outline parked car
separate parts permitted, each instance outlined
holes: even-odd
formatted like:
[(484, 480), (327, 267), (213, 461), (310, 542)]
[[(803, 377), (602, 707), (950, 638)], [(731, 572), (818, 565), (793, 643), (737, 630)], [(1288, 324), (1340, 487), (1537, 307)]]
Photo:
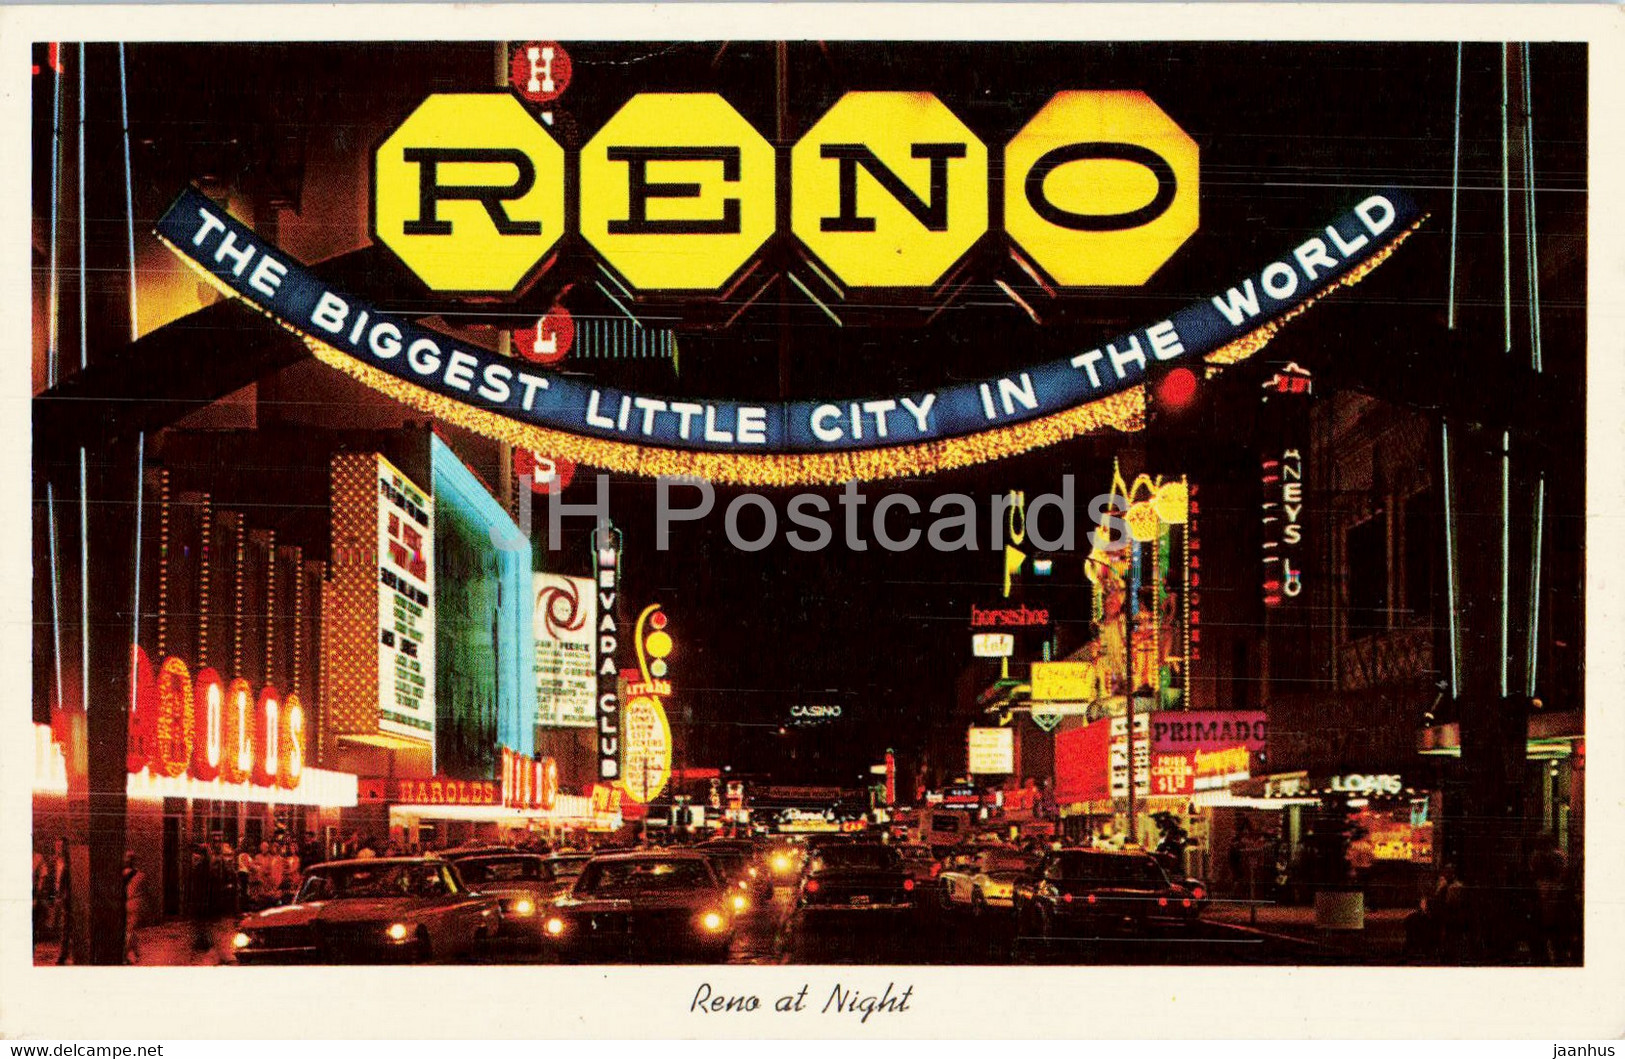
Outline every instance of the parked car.
[(516, 852), (516, 847), (508, 845), (493, 843), (472, 843), (470, 844), (427, 853), (426, 856), (437, 856), (444, 859), (453, 860), (484, 853), (495, 854), (503, 854)]
[(551, 854), (545, 857), (548, 866), (556, 878), (567, 885), (573, 883), (593, 856), (591, 852), (579, 852), (571, 851)]
[[(756, 845), (746, 840), (713, 840), (697, 844), (694, 849), (712, 858), (721, 875), (746, 897), (750, 907), (765, 907), (771, 904), (774, 886), (771, 870), (759, 859)], [(736, 906), (736, 911), (744, 912), (748, 909)]]
[(971, 816), (965, 812), (951, 809), (922, 809), (916, 840), (932, 848), (940, 856), (952, 849), (967, 842), (971, 831)]
[(554, 900), (568, 889), (569, 883), (556, 877), (546, 858), (540, 855), (510, 851), (497, 853), (447, 854), (445, 858), (454, 863), (467, 886), (482, 894), (497, 898), (501, 904), (501, 935), (521, 940), (540, 941), (543, 937), (543, 925)]
[(916, 843), (899, 843), (893, 846), (905, 870), (915, 881), (917, 890), (928, 886), (936, 875), (937, 862), (929, 847)]
[(805, 914), (906, 912), (916, 908), (917, 882), (909, 873), (895, 849), (875, 843), (848, 843), (824, 846), (810, 853), (797, 898), (797, 910)]
[(725, 957), (732, 939), (735, 914), (731, 906), (729, 889), (706, 855), (684, 849), (607, 854), (591, 858), (567, 894), (558, 898), (544, 923), (544, 934), (561, 955), (573, 958), (661, 953), (692, 953), (711, 960)]
[(775, 885), (788, 885), (793, 884), (800, 871), (804, 860), (805, 848), (803, 844), (783, 839), (776, 839), (765, 844), (764, 859)]
[(497, 899), (472, 892), (451, 863), (434, 857), (357, 859), (311, 866), (293, 903), (248, 915), (241, 920), (231, 943), (237, 963), (426, 961), (459, 955), (498, 933), (502, 917)]
[(1018, 936), (1046, 943), (1064, 940), (1090, 940), (1114, 936), (1149, 936), (1160, 933), (1189, 932), (1199, 920), (1202, 902), (1193, 890), (1171, 881), (1155, 857), (1145, 852), (1073, 848), (1048, 852), (1032, 870), (1017, 877), (1013, 889)]
[(938, 881), (945, 907), (981, 916), (993, 909), (1007, 910), (1013, 908), (1013, 893), (1015, 880), (1033, 867), (1034, 858), (1007, 847), (988, 848), (957, 858), (954, 864), (938, 873)]

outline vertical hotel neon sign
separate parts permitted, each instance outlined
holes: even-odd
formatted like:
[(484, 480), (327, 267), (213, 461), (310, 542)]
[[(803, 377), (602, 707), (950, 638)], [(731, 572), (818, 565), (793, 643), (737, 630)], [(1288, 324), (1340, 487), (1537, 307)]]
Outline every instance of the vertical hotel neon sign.
[(607, 519), (600, 523), (593, 536), (594, 578), (599, 596), (598, 693), (596, 716), (598, 732), (598, 775), (601, 780), (612, 781), (620, 777), (621, 724), (618, 682), (619, 673), (616, 661), (619, 632), (615, 614), (619, 591), (621, 544), (621, 535)]

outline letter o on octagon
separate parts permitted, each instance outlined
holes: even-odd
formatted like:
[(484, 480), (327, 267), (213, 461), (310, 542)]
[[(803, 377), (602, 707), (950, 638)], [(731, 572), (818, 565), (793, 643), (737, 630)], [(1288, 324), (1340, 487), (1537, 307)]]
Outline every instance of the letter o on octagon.
[(791, 150), (791, 228), (799, 239), (845, 283), (853, 287), (928, 287), (934, 285), (984, 233), (988, 225), (987, 154), (985, 145), (935, 96), (924, 92), (852, 92), (842, 96)]
[(1137, 91), (1064, 91), (1054, 96), (1008, 144), (1005, 154), (1005, 227), (1012, 240), (1061, 286), (1102, 285), (1130, 286), (1144, 284), (1198, 228), (1198, 148), (1194, 141), (1145, 94)]
[(641, 289), (714, 290), (728, 281), (773, 233), (776, 222), (776, 155), (771, 145), (720, 95), (700, 93), (652, 93), (633, 96), (582, 149), (580, 226), (583, 237), (624, 277)]
[(378, 147), (374, 159), (373, 222), (376, 236), (434, 291), (511, 293), (535, 268), (563, 235), (565, 158), (562, 149), (514, 96), (504, 93), (432, 94)]

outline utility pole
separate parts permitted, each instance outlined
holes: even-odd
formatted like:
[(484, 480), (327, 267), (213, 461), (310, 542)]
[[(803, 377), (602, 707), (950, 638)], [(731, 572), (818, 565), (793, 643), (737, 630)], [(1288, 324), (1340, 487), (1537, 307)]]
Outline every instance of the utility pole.
[[(124, 953), (125, 891), (122, 873), (126, 843), (127, 741), (136, 630), (137, 541), (144, 437), (126, 428), (92, 447), (58, 444), (36, 454), (36, 479), (50, 484), (63, 579), (58, 620), (64, 635), (58, 701), (68, 734), (64, 750), (67, 778), (67, 831), (70, 883), (71, 959), (78, 964), (121, 965)], [(63, 303), (83, 310), (63, 317), (63, 361), (92, 369), (134, 338), (123, 128), (121, 54), (111, 45), (81, 45), (63, 52), (75, 107), (63, 100), (64, 121), (77, 109), (78, 255), (66, 244), (65, 260), (78, 266), (66, 268)]]
[[(1499, 46), (1499, 131), (1502, 149), (1498, 188), (1477, 192), (1478, 208), (1496, 206), (1503, 222), (1497, 246), (1473, 243), (1462, 254), (1487, 253), (1501, 263), (1501, 289), (1476, 292), (1481, 303), (1499, 293), (1502, 311), (1462, 329), (1485, 363), (1483, 410), (1469, 418), (1443, 416), (1439, 435), (1448, 539), (1451, 695), (1457, 700), (1461, 753), (1455, 775), (1446, 783), (1446, 841), (1468, 890), (1476, 921), (1511, 926), (1514, 914), (1508, 881), (1524, 878), (1528, 872), (1524, 797), (1529, 701), (1534, 692), (1545, 480), (1541, 449), (1526, 432), (1516, 429), (1515, 406), (1525, 397), (1500, 380), (1526, 368), (1541, 372), (1537, 236), (1533, 215), (1535, 191), (1526, 46), (1507, 44), (1475, 47), (1480, 54)], [(1480, 957), (1495, 962), (1511, 957), (1516, 931), (1495, 929), (1482, 936)]]

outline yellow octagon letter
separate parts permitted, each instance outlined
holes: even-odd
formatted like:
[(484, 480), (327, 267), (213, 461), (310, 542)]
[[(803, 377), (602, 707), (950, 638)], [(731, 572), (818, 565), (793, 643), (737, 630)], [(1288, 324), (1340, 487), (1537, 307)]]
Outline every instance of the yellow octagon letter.
[(1011, 141), (1005, 153), (1005, 225), (1010, 237), (1060, 285), (1142, 285), (1196, 231), (1198, 224), (1198, 147), (1147, 95), (1137, 91), (1065, 91), (1054, 96)]
[(564, 152), (515, 97), (504, 93), (436, 94), (426, 99), (377, 149), (374, 168), (374, 225), (376, 236), (433, 290), (461, 292), (512, 292), (564, 234)]
[(854, 92), (844, 95), (792, 149), (792, 229), (802, 242), (846, 283), (854, 287), (916, 287), (934, 285), (987, 229), (987, 149), (935, 95), (918, 92)]
[(584, 238), (633, 285), (642, 289), (717, 289), (736, 273), (773, 232), (776, 221), (776, 161), (773, 147), (720, 96), (713, 94), (642, 94), (631, 98), (582, 150), (580, 226)]

